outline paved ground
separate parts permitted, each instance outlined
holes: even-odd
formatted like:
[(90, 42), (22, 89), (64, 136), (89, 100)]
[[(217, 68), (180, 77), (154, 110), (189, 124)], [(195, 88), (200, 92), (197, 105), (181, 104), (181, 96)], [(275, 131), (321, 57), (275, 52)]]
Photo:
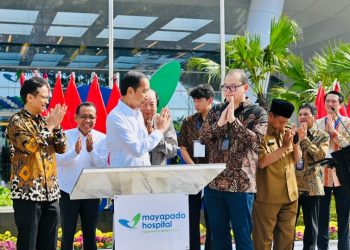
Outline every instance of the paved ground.
[[(329, 250), (337, 250), (337, 241), (335, 240), (331, 240), (329, 246)], [(301, 241), (295, 241), (295, 245), (294, 250), (302, 250), (303, 248), (303, 242)], [(233, 249), (236, 250), (235, 245), (233, 245)], [(201, 250), (204, 250), (204, 246), (202, 246)]]

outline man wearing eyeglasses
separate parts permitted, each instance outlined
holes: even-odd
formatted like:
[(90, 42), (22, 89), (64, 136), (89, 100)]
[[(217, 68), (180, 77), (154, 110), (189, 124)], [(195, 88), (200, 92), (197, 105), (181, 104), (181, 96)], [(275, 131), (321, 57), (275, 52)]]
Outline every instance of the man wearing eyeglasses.
[(212, 233), (212, 249), (217, 250), (232, 250), (232, 245), (230, 231), (230, 223), (234, 234), (237, 249), (253, 249), (251, 236), (252, 228), (252, 221), (251, 217), (256, 185), (255, 175), (258, 164), (258, 150), (260, 142), (266, 132), (267, 126), (267, 112), (262, 108), (249, 102), (246, 98), (246, 94), (248, 90), (248, 79), (244, 71), (240, 69), (233, 69), (226, 76), (222, 88), (225, 98), (225, 103), (214, 106), (209, 112), (206, 119), (199, 132), (200, 139), (209, 149), (209, 163), (226, 163), (226, 169), (211, 182), (204, 192), (204, 203), (207, 209), (209, 221)]
[(320, 199), (324, 194), (322, 170), (320, 164), (314, 164), (314, 162), (324, 159), (329, 147), (329, 138), (328, 134), (317, 127), (315, 117), (317, 113), (317, 109), (316, 106), (310, 103), (305, 103), (300, 106), (299, 111), (299, 122), (302, 129), (304, 130), (302, 138), (299, 138), (302, 152), (302, 159), (296, 166), (296, 176), (299, 194), (298, 205), (298, 210), (296, 220), (298, 220), (300, 209), (302, 206), (305, 229), (303, 240), (303, 249), (316, 249), (318, 230), (318, 220), (320, 204)]
[(90, 102), (86, 102), (80, 104), (77, 108), (75, 118), (78, 125), (77, 128), (66, 131), (67, 141), (67, 150), (65, 154), (57, 155), (58, 175), (61, 196), (60, 201), (60, 207), (62, 231), (62, 235), (61, 250), (71, 250), (73, 247), (74, 235), (76, 231), (78, 216), (80, 216), (83, 235), (83, 241), (84, 249), (91, 250), (96, 250), (96, 229), (99, 205), (99, 199), (70, 200), (70, 194), (81, 172), (84, 168), (101, 167), (105, 167), (107, 164), (108, 153), (105, 142), (105, 134), (93, 129), (96, 123), (96, 108), (94, 104)]
[(48, 101), (49, 86), (47, 81), (39, 77), (34, 77), (25, 81), (20, 91), (21, 98), (24, 103), (24, 108), (15, 114), (9, 119), (9, 123), (6, 130), (6, 137), (9, 143), (11, 162), (11, 198), (13, 201), (14, 217), (18, 232), (17, 243), (16, 245), (18, 250), (56, 250), (57, 246), (57, 229), (59, 208), (58, 207), (58, 200), (60, 196), (57, 179), (56, 157), (56, 153), (64, 153), (66, 149), (66, 137), (60, 125), (68, 107), (57, 104), (54, 109), (49, 111), (48, 115), (45, 118), (40, 115), (46, 108)]

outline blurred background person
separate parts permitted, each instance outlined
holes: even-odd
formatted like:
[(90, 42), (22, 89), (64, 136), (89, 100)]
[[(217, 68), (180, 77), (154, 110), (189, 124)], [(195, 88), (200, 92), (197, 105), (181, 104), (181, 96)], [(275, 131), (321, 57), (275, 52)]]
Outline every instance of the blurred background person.
[[(170, 124), (168, 129), (164, 133), (163, 137), (155, 148), (154, 148), (149, 152), (151, 164), (154, 165), (167, 165), (167, 160), (177, 155), (177, 151), (178, 145), (176, 132), (173, 124), (170, 119)], [(158, 95), (154, 90), (150, 89), (147, 93), (146, 97), (141, 106), (141, 111), (144, 119), (144, 123), (146, 127), (149, 135), (157, 128), (156, 123), (156, 118), (160, 115), (156, 113), (159, 103), (159, 99)]]
[[(187, 164), (205, 164), (209, 163), (209, 148), (204, 145), (200, 144), (199, 137), (199, 131), (206, 118), (208, 113), (212, 106), (214, 95), (214, 90), (209, 84), (202, 84), (191, 90), (190, 95), (193, 99), (195, 109), (196, 113), (185, 118), (182, 123), (179, 135), (179, 144), (182, 157)], [(202, 191), (195, 195), (189, 195), (189, 212), (190, 234), (190, 250), (200, 250), (200, 213), (202, 205)], [(206, 208), (204, 205), (204, 212), (206, 228), (206, 235), (205, 250), (211, 250), (211, 237), (210, 226), (208, 221)]]

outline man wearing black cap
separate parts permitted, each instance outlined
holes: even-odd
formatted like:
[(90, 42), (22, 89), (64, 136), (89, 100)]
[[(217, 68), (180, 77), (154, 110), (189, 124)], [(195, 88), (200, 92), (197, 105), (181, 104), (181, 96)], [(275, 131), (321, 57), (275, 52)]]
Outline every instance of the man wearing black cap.
[[(292, 129), (286, 126), (294, 110), (294, 106), (287, 101), (279, 99), (274, 99), (269, 112), (267, 133), (264, 137), (259, 149), (259, 161), (256, 180), (257, 182), (257, 190), (256, 197), (253, 208), (253, 241), (255, 250), (264, 249), (271, 249), (272, 241), (274, 241), (274, 249), (292, 249), (294, 240), (294, 231), (297, 208), (298, 191), (295, 173), (295, 165), (301, 158), (301, 151), (297, 140), (293, 144), (293, 138), (296, 133), (295, 124)], [(304, 129), (299, 129), (297, 133), (300, 138), (304, 138)]]

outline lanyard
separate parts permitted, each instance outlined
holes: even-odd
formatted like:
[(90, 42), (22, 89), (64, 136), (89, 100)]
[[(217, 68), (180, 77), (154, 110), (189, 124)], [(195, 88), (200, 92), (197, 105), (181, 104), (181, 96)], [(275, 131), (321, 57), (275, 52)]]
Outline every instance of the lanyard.
[(198, 131), (200, 129), (202, 125), (202, 122), (198, 119), (196, 119), (196, 127)]

